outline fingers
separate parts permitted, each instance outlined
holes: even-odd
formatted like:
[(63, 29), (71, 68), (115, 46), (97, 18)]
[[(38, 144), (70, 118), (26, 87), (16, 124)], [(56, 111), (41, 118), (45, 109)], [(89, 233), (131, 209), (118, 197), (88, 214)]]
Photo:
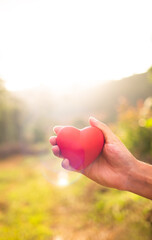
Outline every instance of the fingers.
[(57, 140), (56, 142), (57, 137), (55, 136), (51, 136), (49, 140), (49, 142), (50, 142), (52, 146), (57, 145)]
[(62, 163), (62, 167), (67, 170), (71, 171), (75, 171), (70, 165), (69, 160), (67, 159), (63, 159)]
[(58, 157), (62, 157), (62, 155), (56, 141), (57, 137), (56, 136), (52, 136), (52, 138), (51, 136), (49, 140), (52, 146), (53, 146), (52, 149), (54, 155)]
[(116, 137), (109, 127), (105, 124), (99, 121), (95, 118), (94, 117), (90, 117), (89, 120), (91, 126), (99, 128), (103, 133), (105, 138), (105, 140), (107, 143), (111, 143), (117, 141), (118, 141), (117, 137)]
[[(58, 157), (63, 158), (63, 157), (59, 148), (57, 144), (57, 139), (56, 141), (57, 137), (55, 136), (51, 136), (49, 140), (49, 141), (53, 147), (52, 148), (53, 154)], [(71, 171), (75, 171), (75, 169), (74, 169), (70, 166), (69, 161), (68, 159), (63, 159), (62, 163), (62, 167), (67, 170)], [(57, 129), (57, 133), (59, 130), (60, 129)]]
[(61, 153), (59, 147), (56, 145), (52, 147), (53, 154), (58, 157), (61, 157)]
[[(55, 146), (53, 145), (57, 145), (57, 137), (55, 136), (51, 136), (49, 140), (50, 144), (51, 142), (51, 145)], [(53, 129), (54, 133), (58, 134), (59, 132), (63, 127), (61, 126), (55, 126)]]
[(65, 158), (66, 159), (63, 159), (62, 163), (62, 167), (67, 170), (75, 172), (81, 173), (81, 171), (79, 171), (70, 166), (70, 164), (69, 160)]
[[(51, 136), (49, 140), (49, 141), (53, 147), (52, 148), (53, 154), (58, 157), (62, 158), (62, 155), (60, 150), (57, 144), (57, 137), (55, 136)], [(62, 126), (55, 126), (53, 129), (53, 130), (57, 135), (58, 133), (62, 128)]]
[(53, 130), (57, 135), (58, 133), (63, 127), (64, 126), (55, 126), (53, 129)]

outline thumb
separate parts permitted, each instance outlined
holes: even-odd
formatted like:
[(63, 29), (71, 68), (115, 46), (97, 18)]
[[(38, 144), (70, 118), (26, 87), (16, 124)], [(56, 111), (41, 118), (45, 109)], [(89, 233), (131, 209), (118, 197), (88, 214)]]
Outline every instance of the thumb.
[(89, 120), (91, 126), (96, 127), (102, 131), (104, 135), (105, 141), (107, 143), (112, 143), (118, 141), (117, 137), (115, 135), (107, 125), (101, 122), (95, 118), (94, 117), (90, 117)]

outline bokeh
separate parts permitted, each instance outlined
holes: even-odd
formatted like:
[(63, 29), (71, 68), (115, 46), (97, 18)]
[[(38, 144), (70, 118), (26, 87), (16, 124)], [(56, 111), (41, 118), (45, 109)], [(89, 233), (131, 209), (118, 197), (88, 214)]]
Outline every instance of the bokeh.
[[(133, 3), (129, 1), (123, 6), (121, 1), (107, 1), (104, 6), (104, 1), (79, 1), (75, 4), (68, 1), (42, 1), (14, 1), (7, 0), (0, 3), (3, 10), (4, 26), (0, 25), (0, 29), (3, 34), (0, 40), (0, 140), (0, 240), (126, 240), (130, 239), (139, 240), (152, 240), (152, 202), (133, 193), (102, 187), (78, 173), (70, 172), (61, 168), (61, 160), (53, 155), (49, 141), (49, 137), (54, 134), (53, 129), (54, 125), (71, 125), (81, 129), (89, 125), (88, 118), (93, 116), (109, 125), (112, 130), (122, 141), (138, 160), (152, 164), (152, 61), (150, 53), (152, 52), (152, 41), (149, 37), (149, 46), (146, 37), (152, 35), (149, 25), (151, 17), (148, 6), (149, 1)], [(11, 19), (14, 13), (19, 15)], [(142, 11), (145, 18), (142, 22)], [(106, 20), (110, 19), (105, 27)], [(24, 13), (29, 10), (29, 15)], [(139, 11), (133, 11), (139, 7)], [(141, 33), (143, 39), (139, 39)], [(28, 40), (28, 46), (24, 46)], [(99, 15), (102, 9), (102, 16)], [(48, 27), (50, 23), (50, 33)], [(118, 26), (120, 21), (122, 25)]]

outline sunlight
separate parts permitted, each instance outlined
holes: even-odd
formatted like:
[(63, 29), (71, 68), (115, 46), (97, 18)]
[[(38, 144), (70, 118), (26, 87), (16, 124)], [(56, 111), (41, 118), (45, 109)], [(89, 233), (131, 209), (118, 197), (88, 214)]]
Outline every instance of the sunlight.
[(54, 92), (63, 93), (63, 92), (74, 91), (75, 87), (79, 88), (94, 85), (109, 80), (119, 79), (126, 76), (146, 71), (150, 66), (152, 62), (152, 37), (151, 24), (152, 20), (151, 7), (151, 1), (122, 1), (118, 0), (114, 1), (95, 1), (79, 0), (75, 2), (70, 0), (62, 1), (37, 0), (25, 1), (8, 0), (0, 2), (0, 30), (1, 34), (0, 43), (0, 77), (6, 81), (7, 88), (11, 90), (17, 90), (29, 88), (43, 84), (51, 87)]
[(68, 186), (69, 184), (68, 178), (68, 174), (66, 172), (62, 172), (58, 174), (58, 178), (57, 185), (62, 187), (63, 186)]

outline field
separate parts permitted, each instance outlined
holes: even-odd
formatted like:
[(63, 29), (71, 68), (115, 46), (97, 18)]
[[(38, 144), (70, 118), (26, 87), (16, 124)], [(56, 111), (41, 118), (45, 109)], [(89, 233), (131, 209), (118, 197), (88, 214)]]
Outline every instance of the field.
[[(144, 165), (133, 161), (136, 159), (152, 166), (152, 42), (151, 13), (152, 1), (85, 1), (52, 1), (0, 0), (0, 68), (0, 240), (152, 240), (152, 168)], [(97, 135), (91, 134), (84, 136), (79, 135), (76, 142), (74, 131), (69, 134), (68, 130), (62, 136), (55, 126), (72, 126), (79, 129), (83, 129), (90, 125), (98, 128), (103, 132), (105, 144), (102, 151), (98, 152), (98, 146), (101, 142)], [(82, 166), (93, 161), (97, 153), (101, 154), (92, 168), (86, 170), (90, 180), (79, 173), (69, 172), (61, 167), (61, 156), (69, 159), (70, 165), (74, 168), (78, 167), (81, 159)], [(113, 186), (119, 189), (130, 189), (144, 196), (148, 196), (151, 200), (126, 191), (121, 191), (101, 186), (90, 179), (94, 179), (98, 182), (102, 182), (106, 186)], [(134, 157), (133, 158), (114, 136), (111, 131), (118, 137)], [(91, 116), (96, 118), (100, 123), (93, 124)], [(57, 136), (56, 140), (50, 140), (50, 136)], [(52, 145), (57, 145), (61, 148), (52, 149)]]
[(139, 240), (152, 240), (152, 201), (143, 198), (131, 193), (104, 188), (96, 184), (82, 176), (77, 182), (65, 187), (58, 187), (49, 183), (42, 174), (40, 162), (36, 156), (30, 156), (26, 157), (20, 156), (16, 156), (0, 161), (0, 240), (93, 240), (126, 240), (130, 239)]

